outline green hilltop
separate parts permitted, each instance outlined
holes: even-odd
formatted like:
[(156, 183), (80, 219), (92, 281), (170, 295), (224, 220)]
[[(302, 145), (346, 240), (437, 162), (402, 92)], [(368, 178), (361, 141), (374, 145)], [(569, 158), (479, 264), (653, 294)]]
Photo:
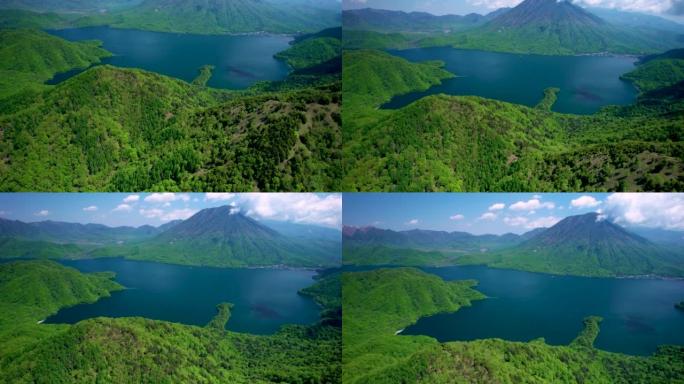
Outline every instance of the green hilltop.
[[(58, 72), (89, 66), (108, 54), (95, 43), (71, 43), (41, 32), (26, 30), (8, 30), (1, 33), (13, 42), (3, 49), (2, 66), (13, 74), (0, 82), (0, 92), (16, 94), (0, 102), (0, 119), (4, 139), (0, 145), (0, 152), (5, 160), (0, 165), (0, 189), (6, 191), (67, 191), (164, 190), (301, 191), (336, 190), (339, 182), (341, 154), (339, 71), (325, 74), (295, 71), (284, 81), (258, 85), (244, 92), (218, 90), (205, 87), (201, 78), (194, 84), (146, 71), (101, 65), (87, 70), (55, 86), (47, 86), (42, 83)], [(37, 37), (42, 50), (25, 50), (31, 54), (31, 62), (18, 63), (14, 50), (33, 46)], [(295, 43), (290, 58), (300, 63), (315, 63), (324, 58), (313, 59), (296, 50), (300, 43)], [(210, 77), (206, 67), (200, 77)]]
[[(0, 317), (0, 381), (16, 383), (49, 382), (73, 382), (75, 377), (80, 382), (158, 383), (173, 382), (289, 383), (331, 383), (340, 381), (341, 327), (322, 322), (308, 326), (286, 325), (276, 334), (263, 336), (225, 331), (222, 326), (229, 320), (229, 303), (221, 303), (217, 308), (219, 312), (207, 328), (141, 318), (98, 318), (85, 320), (72, 325), (37, 324), (39, 320), (63, 307), (96, 300), (121, 287), (112, 281), (109, 274), (85, 274), (49, 261), (21, 261), (0, 265), (0, 294), (2, 310)], [(320, 290), (315, 292), (316, 302), (334, 302), (321, 296), (327, 292)], [(324, 312), (340, 312), (325, 306)]]
[(453, 312), (475, 300), (488, 299), (472, 288), (476, 282), (470, 281), (445, 282), (438, 277), (414, 269), (404, 268), (344, 273), (343, 280), (344, 323), (343, 348), (343, 383), (369, 383), (426, 382), (436, 383), (543, 382), (586, 383), (640, 382), (667, 383), (684, 379), (683, 348), (679, 346), (661, 346), (656, 354), (648, 357), (640, 357), (602, 351), (592, 346), (598, 334), (600, 317), (585, 318), (584, 329), (570, 345), (553, 346), (545, 343), (543, 339), (526, 342), (514, 342), (497, 339), (486, 339), (463, 342), (440, 343), (431, 337), (421, 336), (403, 336), (396, 333), (422, 317), (441, 312)]
[(563, 114), (549, 111), (553, 95), (547, 93), (539, 107), (535, 108), (472, 96), (430, 95), (397, 110), (377, 110), (393, 96), (425, 89), (452, 75), (440, 69), (437, 63), (413, 63), (373, 50), (345, 51), (343, 75), (344, 120), (353, 122), (344, 126), (344, 190), (361, 191), (677, 191), (684, 181), (684, 126), (682, 92), (684, 81), (680, 72), (666, 68), (669, 86), (642, 93), (632, 106), (608, 107), (592, 115)]

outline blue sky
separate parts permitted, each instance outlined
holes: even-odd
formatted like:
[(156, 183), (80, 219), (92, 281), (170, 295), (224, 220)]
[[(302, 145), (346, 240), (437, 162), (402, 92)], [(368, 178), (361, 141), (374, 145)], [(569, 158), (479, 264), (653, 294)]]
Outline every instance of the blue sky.
[(171, 220), (188, 218), (201, 209), (226, 205), (234, 205), (253, 218), (287, 221), (331, 227), (339, 227), (341, 223), (341, 209), (342, 199), (340, 194), (286, 194), (250, 193), (246, 194), (214, 193), (207, 194), (167, 193), (147, 193), (131, 194), (109, 193), (0, 193), (0, 218), (31, 222), (48, 220), (84, 223), (97, 223), (113, 226), (138, 226), (147, 224), (157, 226)]
[(548, 227), (568, 216), (598, 211), (607, 216), (612, 221), (625, 226), (655, 227), (673, 230), (684, 230), (684, 194), (609, 194), (591, 193), (587, 194), (475, 193), (383, 194), (344, 194), (343, 215), (344, 225), (361, 226), (372, 226), (397, 230), (406, 230), (415, 228), (452, 231), (462, 231), (479, 234), (523, 233), (538, 227)]
[[(421, 11), (439, 15), (448, 14), (459, 14), (476, 13), (485, 14), (502, 7), (512, 7), (518, 4), (523, 0), (343, 0), (343, 9), (371, 8), (408, 11)], [(574, 0), (574, 3), (583, 6), (590, 6), (654, 14), (672, 18), (677, 16), (681, 17), (684, 7), (681, 0)]]

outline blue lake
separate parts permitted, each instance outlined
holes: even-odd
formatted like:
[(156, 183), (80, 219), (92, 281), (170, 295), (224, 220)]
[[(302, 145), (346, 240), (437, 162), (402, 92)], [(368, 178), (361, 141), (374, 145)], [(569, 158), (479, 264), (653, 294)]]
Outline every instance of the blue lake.
[[(104, 60), (105, 64), (123, 67), (139, 68), (192, 82), (198, 74), (198, 69), (204, 65), (215, 65), (214, 73), (207, 85), (214, 88), (244, 89), (259, 81), (274, 81), (284, 79), (291, 69), (283, 62), (275, 59), (273, 55), (288, 48), (292, 38), (287, 36), (257, 35), (204, 35), (165, 33), (104, 27), (88, 27), (82, 28), (47, 31), (50, 33), (70, 41), (99, 40), (103, 42), (103, 47), (116, 56)], [(72, 71), (64, 74), (59, 74), (49, 83), (57, 83), (80, 72)]]
[(93, 304), (83, 304), (63, 309), (47, 319), (45, 323), (73, 323), (86, 319), (100, 316), (111, 317), (125, 317), (136, 316), (202, 326), (207, 324), (216, 313), (216, 305), (222, 302), (234, 303), (227, 326), (228, 330), (261, 334), (275, 333), (283, 324), (310, 324), (318, 321), (320, 309), (311, 298), (300, 295), (298, 291), (313, 284), (316, 272), (304, 270), (268, 269), (231, 269), (183, 266), (112, 258), (113, 259), (67, 260), (59, 261), (64, 265), (75, 268), (85, 273), (105, 271), (116, 272), (116, 281), (125, 286), (126, 290), (113, 292), (111, 297), (101, 299)]
[(592, 114), (607, 105), (623, 105), (630, 104), (636, 99), (637, 91), (631, 83), (621, 80), (620, 76), (634, 69), (635, 59), (630, 57), (563, 56), (526, 55), (467, 50), (461, 50), (449, 47), (435, 47), (393, 51), (389, 53), (414, 62), (437, 60), (445, 62), (445, 69), (457, 76), (423, 92), (417, 92), (396, 96), (382, 107), (388, 109), (400, 108), (428, 95), (438, 94), (461, 95), (473, 95), (530, 106), (534, 106), (542, 99), (544, 89), (551, 87), (560, 88), (557, 101), (552, 109), (558, 112), (580, 114)]
[(419, 319), (417, 323), (404, 330), (402, 334), (431, 336), (443, 342), (448, 341), (494, 338), (517, 341), (527, 341), (542, 337), (550, 344), (561, 345), (570, 343), (582, 329), (582, 319), (593, 314), (604, 318), (595, 346), (600, 349), (637, 355), (647, 355), (655, 352), (658, 345), (667, 344), (684, 345), (684, 311), (675, 308), (674, 303), (684, 300), (684, 280), (587, 278), (581, 277), (560, 276), (475, 266), (462, 267), (422, 268), (427, 272), (437, 275), (446, 280), (476, 279), (480, 282), (476, 289), (488, 296), (485, 300), (475, 301), (471, 307), (465, 307), (454, 313), (440, 314)]

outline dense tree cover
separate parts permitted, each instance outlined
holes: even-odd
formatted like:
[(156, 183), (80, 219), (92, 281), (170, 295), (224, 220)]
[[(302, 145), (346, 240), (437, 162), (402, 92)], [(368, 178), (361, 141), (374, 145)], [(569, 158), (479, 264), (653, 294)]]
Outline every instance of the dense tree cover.
[[(25, 318), (11, 317), (21, 309), (16, 302), (3, 303), (3, 316), (10, 316), (13, 323), (33, 327), (32, 340), (24, 339), (18, 332), (6, 333), (7, 343), (13, 343), (13, 350), (2, 348), (0, 354), (0, 381), (16, 383), (43, 382), (74, 382), (161, 383), (184, 382), (219, 383), (338, 383), (341, 377), (341, 328), (321, 323), (309, 326), (285, 326), (275, 335), (260, 336), (225, 331), (219, 327), (198, 327), (141, 318), (101, 318), (85, 320), (73, 325), (55, 325), (35, 324), (44, 314), (37, 313)], [(63, 290), (51, 291), (52, 287), (67, 284), (69, 278), (80, 283), (96, 278), (108, 281), (107, 288), (112, 290), (110, 276), (85, 275), (54, 263), (40, 262), (20, 262), (11, 264), (12, 268), (23, 268), (23, 271), (11, 273), (0, 266), (0, 288), (3, 300), (11, 292), (15, 295), (47, 294), (45, 301), (39, 303), (55, 310), (61, 306), (74, 304)], [(221, 321), (227, 318), (225, 310), (228, 306), (224, 303), (219, 306)], [(48, 265), (58, 273), (34, 269), (42, 265)], [(41, 285), (39, 281), (26, 277), (36, 275), (52, 285)], [(1, 330), (8, 330), (3, 322)], [(27, 292), (22, 294), (17, 287)]]
[(25, 345), (31, 345), (39, 339), (64, 329), (64, 327), (56, 325), (39, 325), (38, 322), (55, 313), (62, 307), (71, 306), (81, 303), (88, 303), (109, 296), (110, 292), (124, 288), (112, 280), (114, 274), (106, 273), (83, 274), (72, 268), (68, 268), (51, 261), (20, 261), (0, 264), (0, 359), (8, 354), (18, 351)]
[(212, 76), (213, 75), (213, 71), (215, 67), (211, 65), (205, 65), (201, 67), (200, 66), (198, 75), (194, 80), (193, 78), (192, 84), (198, 86), (206, 86), (207, 83)]
[(452, 265), (456, 263), (459, 255), (451, 255), (443, 251), (429, 251), (410, 248), (396, 247), (381, 245), (348, 245), (343, 240), (342, 258), (343, 264), (352, 265), (392, 265), (415, 266), (437, 266)]
[(415, 382), (434, 383), (539, 383), (546, 382), (569, 383), (630, 383), (637, 382), (666, 383), (684, 381), (684, 348), (677, 346), (661, 346), (655, 355), (647, 357), (633, 356), (602, 351), (592, 347), (599, 330), (600, 317), (585, 318), (585, 328), (569, 346), (552, 346), (539, 339), (528, 342), (512, 342), (499, 339), (486, 339), (463, 342), (440, 343), (430, 337), (396, 335), (397, 331), (415, 322), (418, 318), (440, 312), (453, 312), (475, 300), (485, 297), (470, 287), (475, 283), (471, 281), (446, 282), (435, 276), (413, 269), (384, 270), (345, 273), (343, 277), (344, 326), (343, 347), (343, 383), (411, 383)]
[(14, 98), (0, 106), (0, 125), (3, 137), (0, 150), (5, 160), (0, 165), (1, 190), (67, 191), (72, 190), (219, 190), (223, 191), (336, 190), (340, 177), (341, 142), (339, 109), (340, 99), (339, 86), (335, 84), (252, 96), (201, 88), (184, 82), (145, 71), (99, 66), (74, 77), (47, 91), (24, 98)]
[(298, 69), (310, 67), (333, 59), (341, 54), (341, 40), (330, 37), (320, 37), (305, 40), (297, 44), (286, 50), (275, 55), (276, 58), (286, 61), (293, 69)]
[[(333, 6), (301, 2), (287, 3), (256, 0), (215, 0), (210, 3), (200, 0), (176, 0), (76, 1), (57, 1), (13, 0), (0, 5), (8, 11), (0, 11), (0, 24), (25, 27), (57, 28), (108, 25), (117, 28), (128, 28), (166, 32), (207, 34), (270, 33), (290, 33), (313, 32), (338, 25), (340, 21), (339, 9)], [(41, 14), (45, 12), (59, 12), (59, 15), (49, 14)], [(14, 10), (23, 10), (19, 14)]]
[(623, 76), (623, 78), (634, 83), (640, 91), (647, 92), (670, 86), (684, 80), (684, 49), (676, 49), (660, 55), (654, 55), (648, 56), (640, 61), (640, 65), (633, 71)]
[(234, 305), (230, 303), (220, 303), (217, 307), (217, 313), (207, 325), (207, 329), (208, 328), (214, 329), (220, 331), (224, 331), (227, 323), (230, 318), (231, 313), (231, 309)]
[(58, 73), (78, 68), (85, 68), (112, 54), (100, 47), (100, 42), (70, 42), (50, 35), (41, 31), (26, 29), (0, 29), (0, 100), (29, 89), (40, 90), (46, 88), (41, 84)]
[[(582, 116), (565, 114), (472, 96), (428, 96), (398, 110), (376, 110), (392, 96), (425, 88), (445, 77), (443, 70), (423, 71), (428, 64), (407, 62), (384, 53), (363, 50), (344, 53), (343, 90), (345, 100), (344, 159), (345, 178), (342, 185), (344, 190), (367, 191), (640, 191), (665, 191), (682, 190), (684, 183), (684, 112), (684, 82), (642, 94), (634, 105), (625, 107), (608, 107), (593, 115)], [(547, 94), (542, 104), (547, 108), (551, 100)], [(377, 65), (364, 65), (380, 58), (384, 59)]]

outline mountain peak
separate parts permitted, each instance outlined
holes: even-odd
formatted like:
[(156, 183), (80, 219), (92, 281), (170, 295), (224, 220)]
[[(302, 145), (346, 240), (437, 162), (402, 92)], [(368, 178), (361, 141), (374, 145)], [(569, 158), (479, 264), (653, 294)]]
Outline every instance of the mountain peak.
[(594, 26), (605, 24), (605, 22), (600, 18), (567, 0), (526, 0), (515, 7), (493, 19), (490, 23), (494, 26), (501, 27), (519, 27), (529, 25), (556, 25), (561, 24), (565, 25)]
[(173, 226), (161, 234), (160, 237), (167, 238), (184, 238), (201, 237), (224, 238), (242, 237), (257, 238), (274, 238), (280, 236), (279, 233), (268, 227), (245, 215), (235, 207), (227, 205), (213, 208), (207, 208), (200, 211), (188, 219)]

